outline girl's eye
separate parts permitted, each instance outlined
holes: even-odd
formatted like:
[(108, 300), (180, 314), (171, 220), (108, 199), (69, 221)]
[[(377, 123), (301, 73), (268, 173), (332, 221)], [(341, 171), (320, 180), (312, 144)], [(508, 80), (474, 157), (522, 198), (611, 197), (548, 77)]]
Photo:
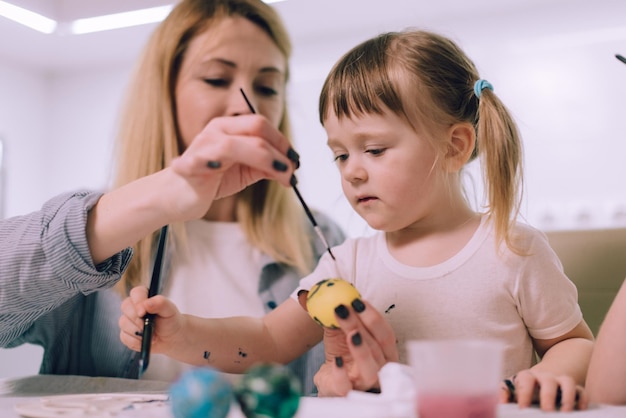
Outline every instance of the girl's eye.
[(366, 153), (369, 153), (376, 156), (381, 155), (385, 152), (385, 149), (381, 148), (382, 149), (370, 149), (366, 150)]
[(336, 155), (334, 159), (335, 162), (339, 162), (346, 161), (348, 157), (348, 155), (346, 154), (338, 154), (340, 155)]
[(225, 79), (219, 78), (210, 78), (208, 79), (204, 79), (205, 83), (215, 87), (223, 87), (227, 86), (229, 82)]

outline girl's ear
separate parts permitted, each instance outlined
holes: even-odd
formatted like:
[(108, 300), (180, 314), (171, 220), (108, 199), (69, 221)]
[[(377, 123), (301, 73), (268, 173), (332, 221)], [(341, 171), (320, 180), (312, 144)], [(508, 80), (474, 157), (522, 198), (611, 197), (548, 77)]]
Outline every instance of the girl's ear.
[(469, 160), (474, 150), (476, 138), (474, 127), (469, 123), (456, 123), (448, 131), (448, 139), (447, 150), (445, 156), (445, 166), (449, 172), (459, 172)]

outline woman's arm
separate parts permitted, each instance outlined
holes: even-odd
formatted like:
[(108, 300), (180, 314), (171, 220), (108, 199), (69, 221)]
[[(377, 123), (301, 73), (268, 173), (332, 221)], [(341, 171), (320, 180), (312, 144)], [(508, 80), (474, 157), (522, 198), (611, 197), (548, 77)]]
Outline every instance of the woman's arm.
[(586, 386), (590, 401), (595, 402), (614, 404), (626, 404), (626, 281), (624, 281), (603, 322), (598, 334), (588, 371)]
[[(243, 116), (215, 118), (211, 121), (180, 157), (176, 158), (168, 168), (123, 186), (104, 195), (90, 212), (87, 225), (87, 235), (92, 256), (95, 263), (105, 260), (122, 249), (132, 245), (152, 232), (169, 223), (198, 219), (205, 215), (214, 200), (234, 194), (262, 179), (274, 179), (288, 187), (294, 166), (286, 156), (290, 145), (286, 138), (270, 125), (264, 117), (257, 115), (241, 115)], [(219, 164), (219, 168), (211, 168), (206, 164), (210, 161)]]

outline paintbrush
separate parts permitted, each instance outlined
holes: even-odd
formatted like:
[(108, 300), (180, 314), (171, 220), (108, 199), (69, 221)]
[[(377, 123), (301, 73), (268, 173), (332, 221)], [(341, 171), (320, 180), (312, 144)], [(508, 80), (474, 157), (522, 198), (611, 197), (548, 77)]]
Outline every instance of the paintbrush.
[[(328, 243), (316, 221), (312, 213), (305, 202), (296, 185), (297, 181), (295, 175), (292, 175), (290, 183), (298, 198), (303, 208), (315, 231), (320, 238), (333, 260), (335, 260), (335, 258)], [(240, 91), (250, 110), (254, 115), (256, 112), (250, 101), (248, 99), (243, 89), (240, 87)]]
[[(167, 238), (168, 229), (168, 225), (166, 225), (161, 228), (156, 255), (155, 257), (148, 294), (148, 299), (158, 294), (160, 285), (163, 263), (163, 255)], [(148, 367), (149, 365), (151, 343), (154, 326), (154, 322), (155, 314), (147, 313), (144, 317), (144, 326), (142, 334), (142, 340), (139, 364), (139, 377), (141, 377)]]
[(623, 56), (619, 54), (615, 54), (615, 57), (623, 63), (626, 64), (626, 58)]

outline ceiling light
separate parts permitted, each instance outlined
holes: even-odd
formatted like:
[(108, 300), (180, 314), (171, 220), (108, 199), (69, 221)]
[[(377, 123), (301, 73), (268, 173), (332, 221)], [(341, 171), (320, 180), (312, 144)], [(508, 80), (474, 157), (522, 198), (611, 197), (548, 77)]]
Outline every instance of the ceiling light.
[[(62, 23), (60, 32), (66, 33), (64, 29), (69, 28), (70, 34), (83, 34), (141, 25), (160, 22), (171, 12), (173, 5), (162, 6), (132, 11), (80, 19), (67, 23)], [(59, 33), (59, 24), (54, 20), (26, 9), (11, 4), (4, 1), (0, 0), (0, 15), (16, 22), (43, 33), (50, 34), (55, 32)], [(286, 0), (262, 0), (268, 4), (281, 2)]]
[(3, 16), (11, 20), (43, 33), (50, 34), (56, 30), (57, 22), (39, 14), (31, 11), (11, 4), (4, 1), (0, 1), (0, 16)]
[(70, 25), (70, 32), (73, 34), (82, 34), (115, 29), (152, 23), (160, 22), (169, 14), (173, 7), (172, 5), (163, 6), (133, 11), (74, 20)]

